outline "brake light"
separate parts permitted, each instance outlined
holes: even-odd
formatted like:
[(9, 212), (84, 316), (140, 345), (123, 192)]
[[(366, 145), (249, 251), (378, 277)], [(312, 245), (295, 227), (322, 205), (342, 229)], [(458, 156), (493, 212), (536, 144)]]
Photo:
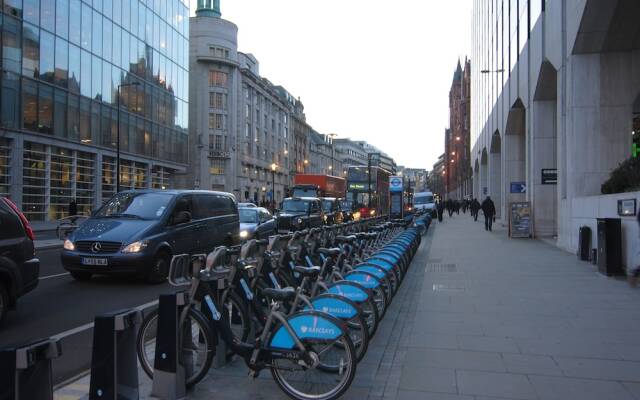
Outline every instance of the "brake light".
[(16, 212), (20, 219), (27, 235), (31, 240), (35, 240), (35, 235), (33, 230), (29, 222), (25, 216), (12, 201), (6, 198), (4, 198), (5, 203), (8, 205)]

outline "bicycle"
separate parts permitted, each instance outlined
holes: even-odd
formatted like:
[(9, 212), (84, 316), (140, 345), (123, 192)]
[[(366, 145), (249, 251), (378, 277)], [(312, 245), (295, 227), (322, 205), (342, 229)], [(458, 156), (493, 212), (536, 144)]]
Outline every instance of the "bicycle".
[[(229, 287), (231, 268), (214, 268), (217, 256), (214, 251), (207, 258), (202, 269), (202, 257), (186, 255), (174, 256), (170, 267), (169, 280), (173, 286), (188, 286), (188, 303), (180, 313), (179, 341), (183, 363), (187, 363), (187, 386), (192, 386), (203, 379), (211, 365), (216, 349), (215, 345), (218, 334), (227, 345), (246, 362), (251, 377), (257, 377), (262, 369), (269, 368), (273, 378), (281, 389), (289, 396), (295, 399), (336, 399), (347, 390), (355, 376), (357, 360), (355, 348), (344, 322), (325, 313), (312, 310), (302, 311), (287, 315), (280, 311), (281, 303), (295, 299), (295, 291), (291, 289), (264, 288), (264, 295), (273, 300), (261, 334), (251, 343), (235, 339), (230, 327), (228, 314), (220, 311), (220, 297), (223, 291)], [(138, 338), (138, 354), (145, 373), (150, 374), (143, 364), (150, 361), (152, 355), (146, 353), (150, 343), (145, 343), (144, 338), (148, 336), (155, 338), (155, 332), (146, 332), (154, 329), (145, 317)], [(196, 295), (199, 291), (205, 293), (199, 302)], [(183, 260), (188, 257), (191, 261), (187, 267)]]

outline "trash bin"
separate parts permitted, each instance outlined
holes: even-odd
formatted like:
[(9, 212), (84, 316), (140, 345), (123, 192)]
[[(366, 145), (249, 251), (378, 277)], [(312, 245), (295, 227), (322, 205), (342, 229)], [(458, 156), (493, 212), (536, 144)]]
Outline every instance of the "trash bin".
[(622, 241), (621, 220), (618, 218), (603, 218), (597, 220), (598, 249), (597, 262), (599, 272), (607, 276), (624, 275), (625, 272), (622, 266)]
[(591, 243), (591, 231), (590, 227), (586, 226), (579, 227), (578, 258), (583, 261), (589, 261), (590, 257)]

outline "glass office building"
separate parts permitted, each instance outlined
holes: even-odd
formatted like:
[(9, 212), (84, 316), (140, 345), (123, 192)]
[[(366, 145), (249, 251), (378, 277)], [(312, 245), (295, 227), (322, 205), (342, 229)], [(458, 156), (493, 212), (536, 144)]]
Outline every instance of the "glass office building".
[(171, 175), (186, 171), (188, 123), (188, 67), (189, 5), (187, 0), (0, 0), (0, 68), (2, 73), (0, 93), (0, 196), (10, 196), (32, 221), (51, 221), (66, 215), (70, 200), (76, 199), (79, 212), (86, 213), (108, 199), (116, 190), (116, 148), (119, 121), (121, 161), (120, 170), (121, 190), (133, 188), (168, 188), (171, 184)]

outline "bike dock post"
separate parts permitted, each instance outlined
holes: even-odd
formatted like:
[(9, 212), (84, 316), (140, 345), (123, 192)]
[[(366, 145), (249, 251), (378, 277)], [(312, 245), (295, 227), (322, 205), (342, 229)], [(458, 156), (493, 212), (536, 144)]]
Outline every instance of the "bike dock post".
[(94, 323), (93, 343), (89, 400), (135, 400), (139, 399), (139, 390), (136, 346), (137, 331), (141, 321), (141, 312), (136, 310), (120, 310), (97, 316)]
[(61, 347), (59, 341), (55, 339), (42, 339), (20, 347), (8, 348), (0, 350), (0, 387), (0, 399), (15, 400), (53, 400), (52, 359), (59, 357), (61, 353)]
[(186, 372), (181, 360), (179, 337), (180, 312), (187, 302), (185, 293), (161, 294), (159, 299), (157, 329), (152, 390), (151, 395), (156, 398), (164, 400), (177, 400), (186, 398)]

